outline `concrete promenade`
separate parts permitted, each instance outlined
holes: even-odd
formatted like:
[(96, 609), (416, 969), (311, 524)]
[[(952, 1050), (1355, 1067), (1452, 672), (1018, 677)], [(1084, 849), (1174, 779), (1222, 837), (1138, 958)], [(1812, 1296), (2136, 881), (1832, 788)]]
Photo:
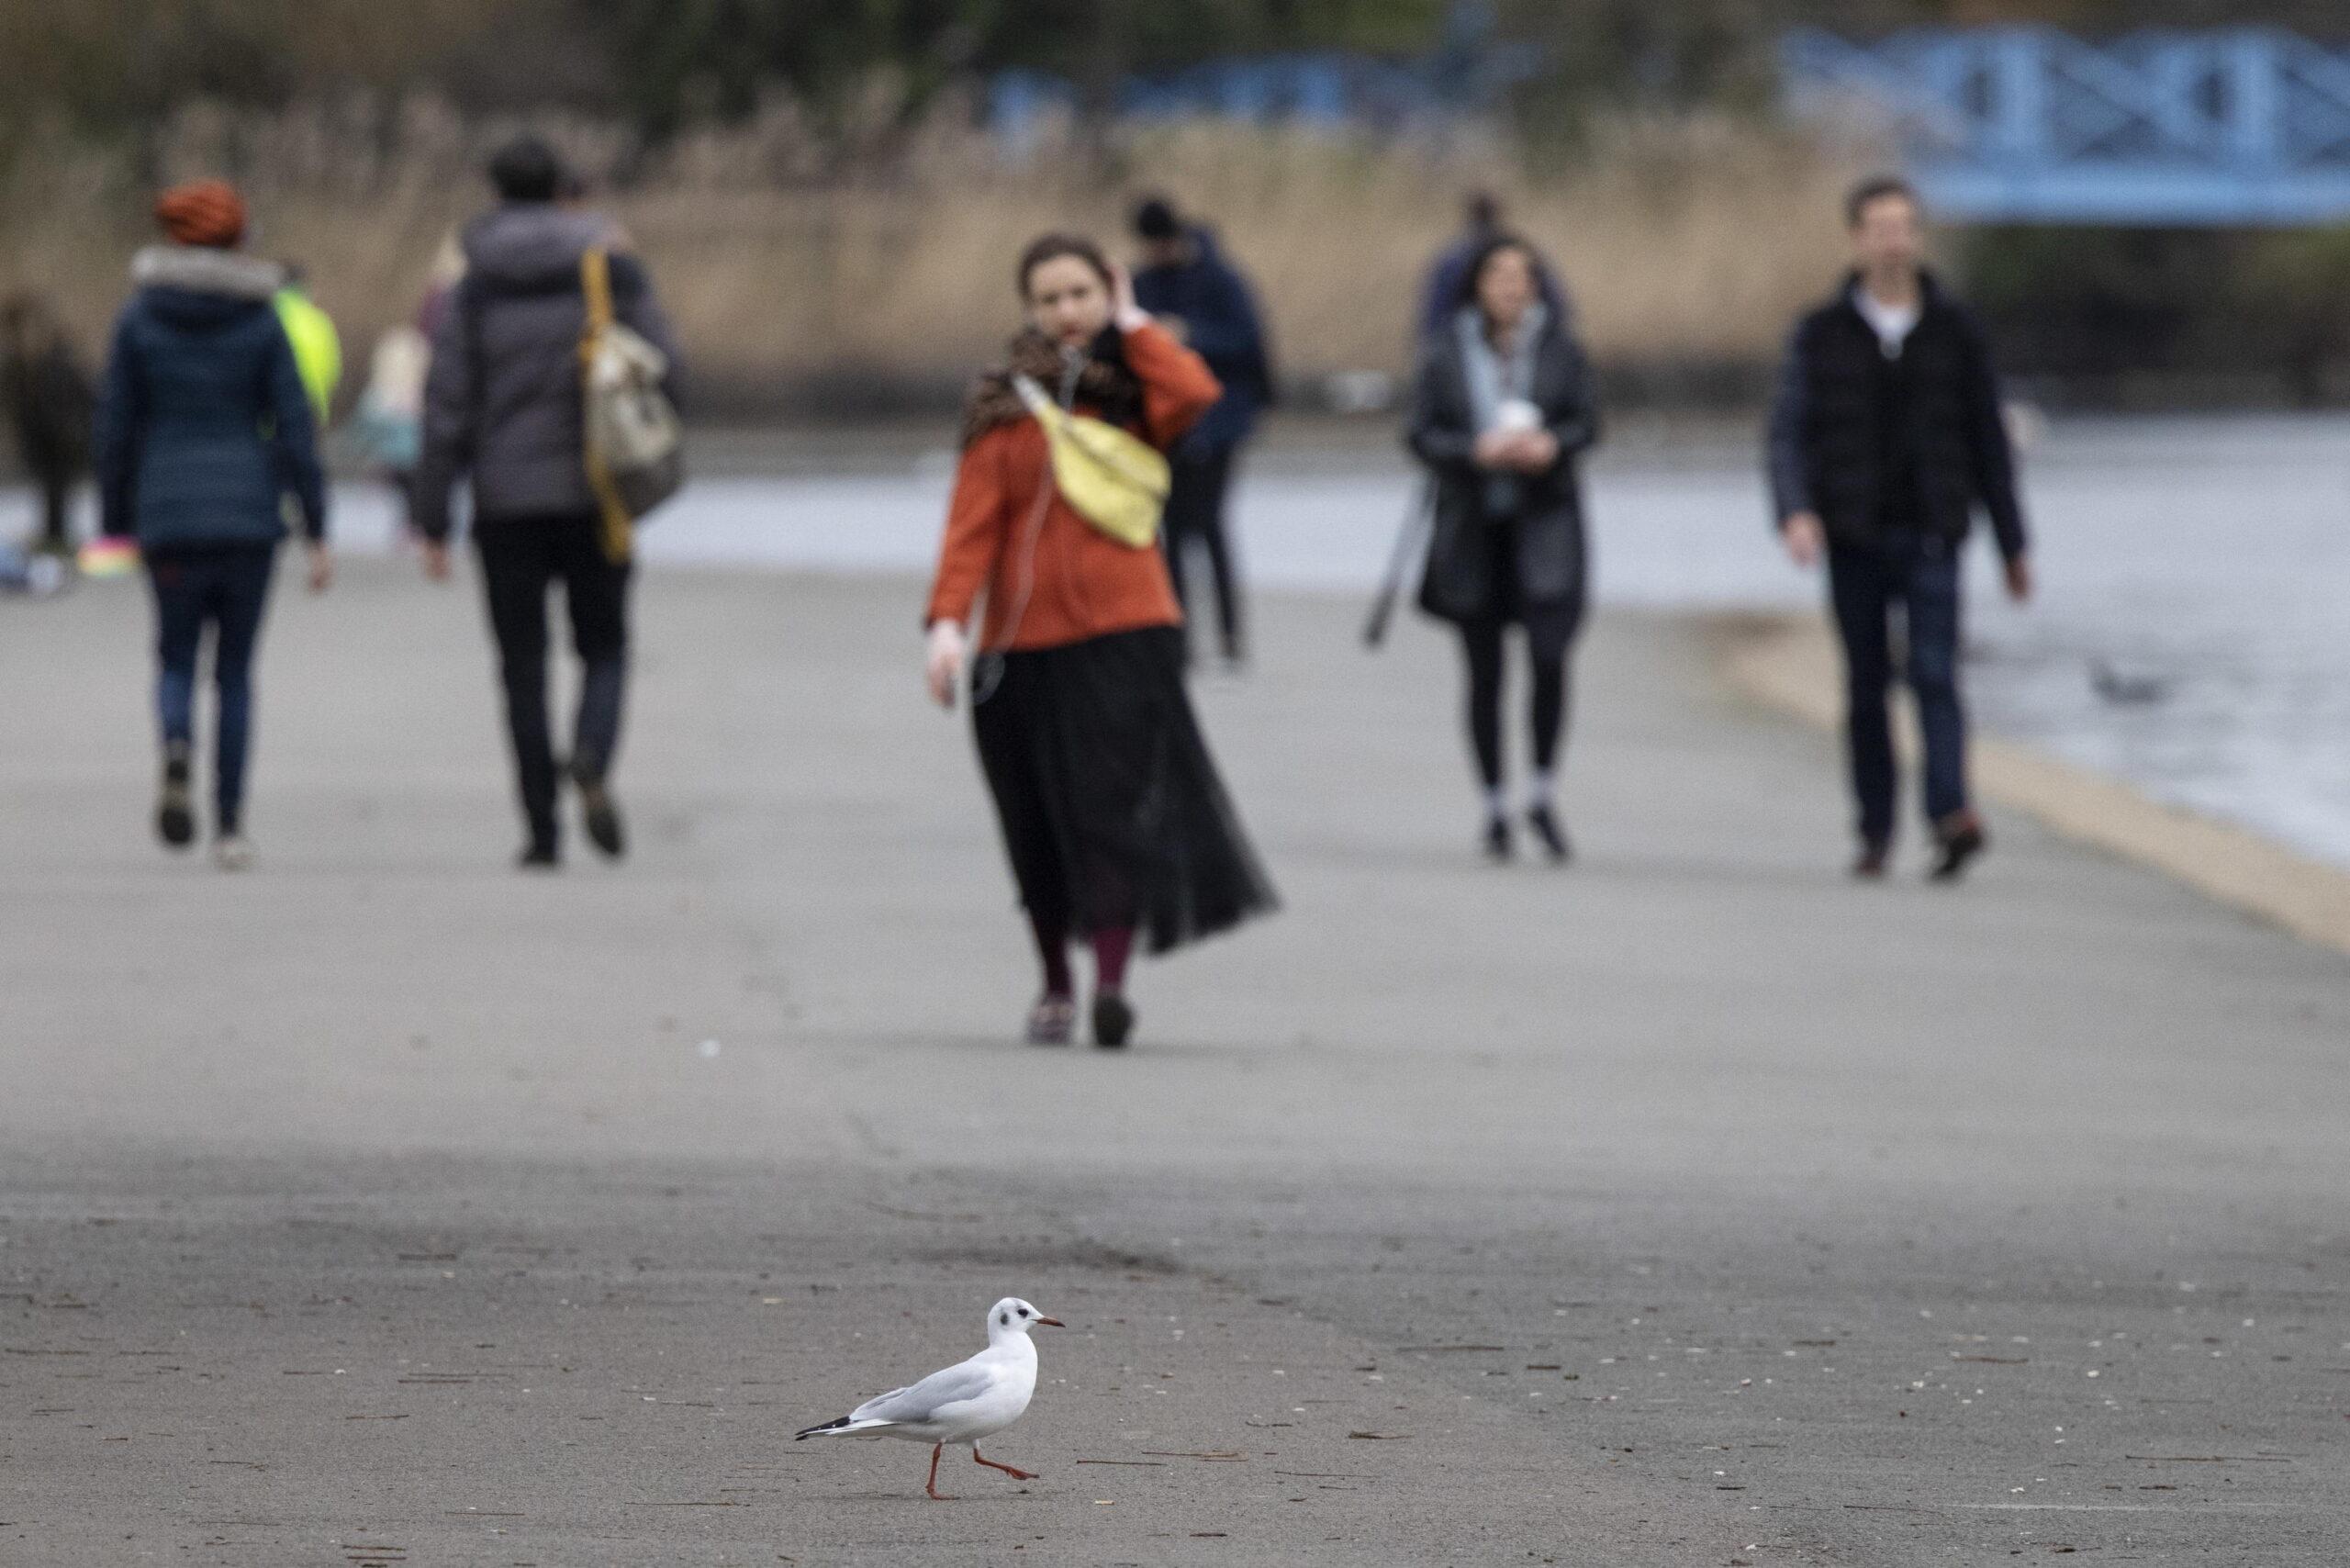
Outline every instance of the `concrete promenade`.
[[(144, 592), (121, 583), (0, 613), (0, 1563), (35, 1565), (992, 1563), (1924, 1564), (2047, 1562), (2335, 1565), (2350, 1554), (2350, 962), (2007, 814), (1978, 878), (1960, 890), (1843, 882), (1844, 813), (1830, 743), (1732, 697), (1705, 627), (1668, 617), (1603, 616), (1581, 659), (1567, 805), (1583, 855), (1572, 871), (1479, 863), (1447, 644), (1417, 626), (1375, 660), (1355, 645), (1353, 601), (1269, 600), (1254, 676), (1202, 684), (1206, 722), (1288, 903), (1279, 919), (1137, 974), (1141, 1044), (1125, 1057), (1011, 1045), (1032, 976), (964, 728), (920, 701), (912, 582), (667, 571), (646, 581), (623, 788), (636, 842), (627, 864), (521, 878), (487, 653), (471, 579), (442, 592), (375, 562), (316, 601), (287, 574), (265, 645), (247, 876), (169, 857), (151, 841)], [(1043, 1476), (1024, 1484), (954, 1457), (933, 1505), (913, 1445), (790, 1442), (791, 1430), (978, 1348), (985, 1305), (1015, 1292), (1062, 1317), (1030, 1416), (986, 1451)]]

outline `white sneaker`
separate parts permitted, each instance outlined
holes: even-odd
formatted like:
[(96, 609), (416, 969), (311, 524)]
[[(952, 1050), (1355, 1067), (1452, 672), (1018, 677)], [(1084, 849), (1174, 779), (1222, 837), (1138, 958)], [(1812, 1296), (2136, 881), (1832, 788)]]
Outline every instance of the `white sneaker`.
[(213, 846), (214, 858), (220, 868), (227, 871), (241, 871), (250, 868), (253, 861), (253, 852), (250, 842), (239, 834), (229, 834), (218, 838)]

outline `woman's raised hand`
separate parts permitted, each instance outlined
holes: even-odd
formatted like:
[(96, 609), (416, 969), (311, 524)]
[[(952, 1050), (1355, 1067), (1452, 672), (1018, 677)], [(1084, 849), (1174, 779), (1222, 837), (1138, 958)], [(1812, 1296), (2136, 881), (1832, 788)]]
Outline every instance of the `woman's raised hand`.
[(929, 629), (926, 648), (925, 673), (930, 695), (942, 708), (952, 708), (967, 655), (967, 642), (962, 625), (951, 620), (943, 619), (933, 622)]

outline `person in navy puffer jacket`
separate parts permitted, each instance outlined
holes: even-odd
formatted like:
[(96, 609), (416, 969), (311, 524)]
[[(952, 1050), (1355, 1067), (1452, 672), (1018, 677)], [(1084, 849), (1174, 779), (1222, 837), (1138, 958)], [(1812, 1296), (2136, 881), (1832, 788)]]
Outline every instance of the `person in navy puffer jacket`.
[(1252, 432), (1259, 416), (1275, 401), (1275, 385), (1266, 331), (1248, 284), (1223, 253), (1212, 230), (1186, 220), (1164, 197), (1150, 197), (1136, 207), (1133, 223), (1142, 257), (1132, 277), (1136, 300), (1204, 359), (1225, 389), (1222, 398), (1171, 452), (1171, 488), (1165, 510), (1163, 535), (1172, 581), (1189, 616), (1186, 556), (1196, 546), (1207, 554), (1214, 586), (1222, 654), (1227, 666), (1238, 666), (1246, 657), (1245, 617), (1237, 566), (1225, 522), (1226, 498), (1239, 450)]
[(243, 201), (222, 181), (203, 181), (165, 191), (155, 208), (169, 242), (140, 251), (131, 271), (137, 289), (116, 325), (95, 429), (103, 533), (138, 541), (156, 602), (158, 675), (155, 695), (164, 755), (156, 829), (168, 846), (185, 848), (196, 836), (191, 786), (197, 656), (206, 627), (213, 628), (216, 711), (215, 855), (225, 868), (241, 868), (251, 857), (241, 826), (252, 708), (252, 669), (278, 543), (285, 536), (289, 495), (307, 543), (311, 590), (330, 586), (325, 491), (308, 399), (272, 299), (284, 279), (278, 267), (239, 252), (246, 226)]

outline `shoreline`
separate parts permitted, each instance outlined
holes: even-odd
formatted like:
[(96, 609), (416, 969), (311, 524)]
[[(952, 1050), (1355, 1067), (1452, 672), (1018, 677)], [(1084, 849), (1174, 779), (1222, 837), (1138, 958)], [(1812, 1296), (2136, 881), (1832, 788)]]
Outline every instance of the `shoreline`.
[[(2325, 865), (2254, 831), (2152, 799), (2129, 785), (2009, 740), (1978, 733), (1972, 737), (1971, 777), (1977, 790), (1991, 802), (2025, 813), (2066, 838), (2149, 867), (2221, 903), (2318, 946), (2350, 956), (2350, 872)], [(1831, 734), (1842, 721), (1836, 653), (1829, 630), (1816, 614), (1740, 613), (1709, 617), (1719, 672), (1735, 694), (1755, 705)], [(1917, 756), (1914, 724), (1906, 720), (1897, 722), (1897, 743), (1906, 762)]]

